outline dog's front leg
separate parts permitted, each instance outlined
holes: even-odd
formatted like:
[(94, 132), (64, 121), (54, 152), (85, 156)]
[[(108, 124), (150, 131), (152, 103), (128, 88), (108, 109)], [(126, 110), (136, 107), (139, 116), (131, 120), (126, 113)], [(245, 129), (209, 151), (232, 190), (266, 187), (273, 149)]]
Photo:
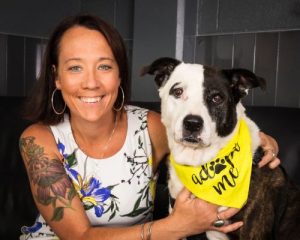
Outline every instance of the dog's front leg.
[[(229, 240), (229, 237), (224, 233), (223, 233), (216, 231), (208, 231), (207, 230), (206, 235), (209, 240)], [(218, 208), (218, 212), (224, 211), (225, 210), (229, 208), (222, 206)]]
[(226, 234), (216, 231), (208, 231), (207, 230), (206, 235), (209, 240), (229, 240), (229, 239)]
[(174, 202), (177, 197), (179, 193), (183, 188), (184, 186), (179, 179), (176, 173), (174, 168), (171, 166), (170, 165), (169, 172), (168, 189), (169, 190), (170, 198), (169, 213), (173, 212), (172, 211)]

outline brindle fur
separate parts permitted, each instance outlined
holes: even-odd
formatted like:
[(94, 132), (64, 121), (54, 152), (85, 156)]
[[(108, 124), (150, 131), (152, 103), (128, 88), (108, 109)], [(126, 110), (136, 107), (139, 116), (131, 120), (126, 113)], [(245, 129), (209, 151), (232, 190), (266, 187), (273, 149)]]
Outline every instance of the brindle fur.
[(241, 240), (265, 240), (274, 239), (278, 240), (295, 239), (300, 239), (300, 193), (299, 188), (289, 181), (283, 169), (279, 167), (273, 170), (267, 167), (259, 168), (254, 165), (252, 172), (248, 201), (244, 208), (236, 215), (232, 219), (232, 221), (242, 220), (244, 223), (243, 227), (236, 231), (228, 234), (232, 240), (238, 239)]

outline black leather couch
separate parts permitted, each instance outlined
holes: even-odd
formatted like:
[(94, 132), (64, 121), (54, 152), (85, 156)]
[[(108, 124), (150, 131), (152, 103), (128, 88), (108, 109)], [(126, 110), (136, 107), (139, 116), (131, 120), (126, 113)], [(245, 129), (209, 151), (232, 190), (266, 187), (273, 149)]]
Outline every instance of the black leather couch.
[[(20, 234), (20, 228), (24, 225), (31, 225), (36, 217), (37, 211), (34, 206), (33, 199), (30, 192), (27, 176), (20, 155), (18, 147), (18, 140), (23, 129), (30, 124), (20, 117), (20, 107), (25, 98), (17, 97), (0, 97), (0, 110), (1, 114), (0, 121), (1, 130), (0, 139), (0, 154), (1, 158), (0, 179), (0, 239), (5, 239), (10, 240), (17, 239)], [(280, 156), (283, 165), (294, 182), (300, 186), (300, 108), (261, 107), (248, 107), (247, 112), (258, 124), (262, 130), (276, 138), (280, 146)], [(166, 185), (166, 178), (165, 165), (160, 166), (160, 177), (158, 181), (157, 192), (157, 201), (155, 203), (155, 218), (159, 218), (167, 214), (168, 199)], [(139, 102), (134, 103), (159, 112), (160, 107), (159, 103)]]

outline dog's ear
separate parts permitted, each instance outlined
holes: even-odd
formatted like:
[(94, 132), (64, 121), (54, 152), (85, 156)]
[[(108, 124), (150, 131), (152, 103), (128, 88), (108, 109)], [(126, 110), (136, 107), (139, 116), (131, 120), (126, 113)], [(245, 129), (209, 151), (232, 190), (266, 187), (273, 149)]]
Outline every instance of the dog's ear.
[(223, 75), (229, 80), (233, 89), (237, 93), (239, 98), (241, 98), (247, 95), (249, 90), (253, 88), (259, 87), (263, 90), (267, 89), (266, 88), (266, 83), (265, 79), (256, 75), (252, 72), (246, 69), (242, 69), (239, 68), (235, 69), (226, 69), (222, 70)]
[(143, 76), (146, 74), (155, 75), (155, 81), (158, 87), (160, 87), (164, 85), (165, 83), (169, 78), (171, 74), (177, 65), (181, 63), (179, 60), (171, 58), (165, 57), (164, 58), (160, 58), (154, 61), (151, 65), (143, 67), (141, 71), (140, 75)]

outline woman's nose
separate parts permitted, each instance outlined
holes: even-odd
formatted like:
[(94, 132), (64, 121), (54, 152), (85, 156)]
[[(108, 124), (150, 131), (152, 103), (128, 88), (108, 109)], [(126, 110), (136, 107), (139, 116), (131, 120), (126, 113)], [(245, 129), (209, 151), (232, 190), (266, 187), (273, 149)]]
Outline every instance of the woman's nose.
[(99, 86), (99, 81), (98, 77), (96, 73), (96, 70), (90, 69), (86, 74), (83, 80), (83, 87), (88, 89), (92, 89), (100, 87)]

